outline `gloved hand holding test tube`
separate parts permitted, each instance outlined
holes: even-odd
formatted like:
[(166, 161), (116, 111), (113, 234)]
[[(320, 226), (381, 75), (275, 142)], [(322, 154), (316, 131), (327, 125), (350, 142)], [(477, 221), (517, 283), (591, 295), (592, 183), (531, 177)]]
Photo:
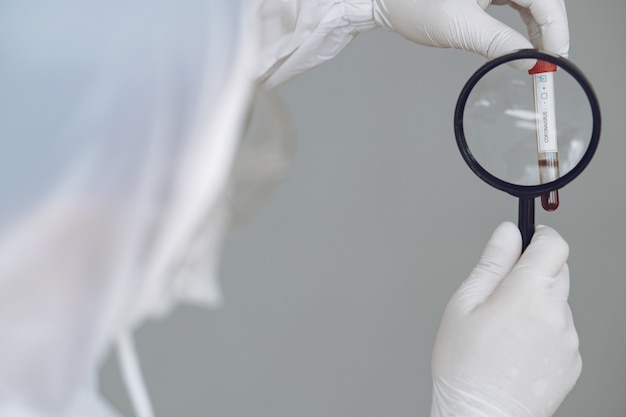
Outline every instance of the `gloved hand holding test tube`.
[[(554, 84), (554, 74), (558, 66), (546, 61), (538, 60), (535, 66), (528, 71), (532, 77), (536, 118), (536, 127), (537, 149), (540, 183), (543, 184), (559, 179), (559, 167), (557, 138)], [(553, 190), (541, 196), (542, 207), (547, 211), (555, 211), (559, 205), (559, 199), (558, 190)]]

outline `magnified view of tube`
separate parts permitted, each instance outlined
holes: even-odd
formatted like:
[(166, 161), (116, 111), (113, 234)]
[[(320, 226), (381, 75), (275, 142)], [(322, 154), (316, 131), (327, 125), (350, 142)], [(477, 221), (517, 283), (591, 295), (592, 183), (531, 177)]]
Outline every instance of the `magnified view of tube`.
[[(536, 117), (537, 152), (540, 182), (544, 184), (560, 178), (559, 169), (555, 105), (554, 88), (554, 74), (557, 68), (554, 64), (544, 61), (538, 60), (536, 64), (528, 73), (532, 76)], [(542, 207), (548, 211), (555, 211), (559, 205), (559, 198), (558, 191), (554, 190), (541, 196)]]

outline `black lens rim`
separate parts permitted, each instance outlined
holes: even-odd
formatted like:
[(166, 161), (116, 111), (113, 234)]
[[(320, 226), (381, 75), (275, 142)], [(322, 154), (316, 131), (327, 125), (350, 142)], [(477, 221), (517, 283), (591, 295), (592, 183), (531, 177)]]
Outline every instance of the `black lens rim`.
[[(595, 153), (599, 143), (601, 124), (600, 106), (596, 95), (591, 84), (581, 70), (570, 61), (565, 58), (544, 51), (525, 49), (493, 59), (482, 66), (471, 76), (463, 88), (457, 102), (454, 115), (454, 128), (457, 145), (463, 158), (470, 168), (479, 178), (496, 188), (518, 197), (534, 198), (553, 190), (561, 189), (579, 175), (587, 166)], [(534, 185), (524, 185), (514, 184), (503, 180), (493, 175), (480, 165), (469, 149), (465, 136), (463, 121), (465, 107), (471, 91), (482, 78), (495, 67), (511, 61), (521, 59), (534, 59), (547, 61), (556, 65), (570, 74), (580, 85), (588, 99), (592, 115), (593, 123), (589, 145), (584, 155), (575, 167), (563, 176), (549, 183)]]

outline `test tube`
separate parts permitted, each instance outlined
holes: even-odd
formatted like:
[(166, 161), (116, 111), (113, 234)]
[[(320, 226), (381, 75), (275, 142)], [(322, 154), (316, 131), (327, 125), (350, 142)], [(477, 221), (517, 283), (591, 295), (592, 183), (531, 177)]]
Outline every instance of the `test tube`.
[[(535, 110), (537, 118), (536, 125), (537, 151), (540, 183), (544, 184), (559, 179), (559, 168), (557, 138), (555, 102), (554, 91), (554, 74), (557, 69), (556, 65), (546, 61), (538, 60), (535, 66), (528, 72), (532, 76)], [(555, 211), (559, 205), (559, 195), (556, 189), (541, 196), (542, 207), (547, 211)]]

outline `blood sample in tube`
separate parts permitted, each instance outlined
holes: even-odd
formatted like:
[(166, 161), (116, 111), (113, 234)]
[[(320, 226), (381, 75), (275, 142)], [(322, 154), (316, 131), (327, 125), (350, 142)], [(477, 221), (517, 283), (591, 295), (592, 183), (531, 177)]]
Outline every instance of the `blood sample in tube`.
[[(557, 69), (556, 65), (548, 62), (539, 60), (528, 73), (532, 76), (536, 117), (537, 152), (540, 184), (544, 184), (560, 178), (559, 169), (554, 88), (554, 74)], [(541, 196), (542, 207), (548, 211), (555, 211), (559, 205), (559, 199), (558, 190), (553, 190)]]

